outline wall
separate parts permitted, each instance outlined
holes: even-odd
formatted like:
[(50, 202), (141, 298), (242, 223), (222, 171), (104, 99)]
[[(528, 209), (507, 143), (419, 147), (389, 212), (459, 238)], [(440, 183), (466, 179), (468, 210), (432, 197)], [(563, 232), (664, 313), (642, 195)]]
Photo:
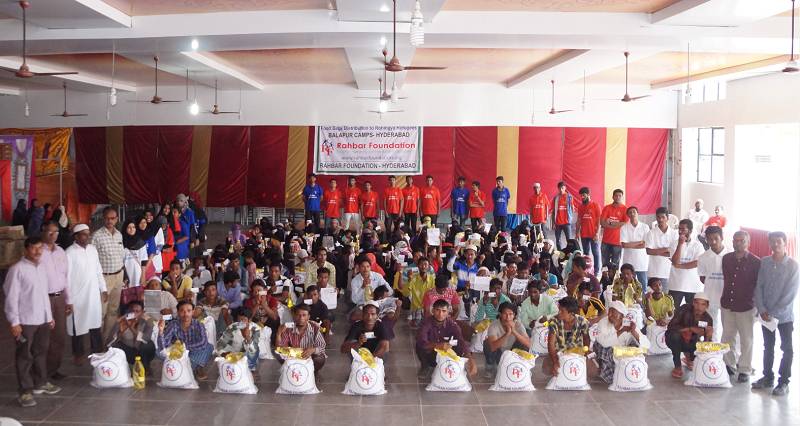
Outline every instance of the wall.
[(723, 185), (696, 183), (696, 165), (692, 160), (696, 155), (696, 141), (682, 141), (674, 146), (676, 158), (684, 160), (676, 164), (673, 192), (674, 209), (682, 218), (693, 205), (695, 199), (700, 198), (704, 199), (707, 210), (712, 211), (715, 204), (724, 205), (733, 230), (738, 228), (739, 221), (736, 214), (737, 204), (752, 201), (739, 199), (735, 196), (736, 183), (738, 179), (747, 179), (747, 170), (736, 170), (736, 125), (789, 123), (800, 123), (800, 75), (772, 74), (728, 82), (726, 100), (696, 104), (680, 105), (678, 109), (679, 136), (684, 128), (717, 126), (725, 128), (725, 169)]
[[(619, 86), (590, 86), (586, 88), (587, 108), (582, 112), (583, 85), (566, 85), (557, 88), (555, 109), (575, 109), (575, 112), (552, 115), (546, 113), (550, 108), (550, 90), (508, 89), (500, 85), (475, 84), (463, 85), (407, 85), (401, 93), (409, 99), (399, 101), (397, 107), (406, 112), (386, 114), (382, 117), (367, 111), (377, 109), (377, 102), (370, 99), (354, 99), (354, 96), (375, 96), (375, 91), (365, 92), (346, 85), (287, 85), (271, 86), (260, 92), (243, 91), (241, 121), (236, 114), (215, 116), (208, 114), (188, 115), (188, 103), (155, 105), (130, 102), (136, 95), (140, 99), (150, 99), (152, 88), (142, 88), (136, 93), (120, 93), (117, 106), (111, 109), (110, 120), (106, 116), (107, 97), (102, 93), (89, 93), (73, 91), (69, 92), (69, 110), (73, 113), (88, 113), (88, 117), (62, 118), (48, 115), (62, 113), (61, 90), (31, 90), (29, 94), (31, 117), (23, 117), (24, 97), (0, 97), (0, 127), (80, 127), (89, 126), (198, 124), (291, 125), (325, 124), (360, 125), (391, 124), (441, 126), (506, 125), (531, 126), (532, 96), (535, 100), (534, 126), (583, 127), (674, 128), (677, 123), (674, 91), (654, 92), (653, 96), (629, 104), (602, 99), (620, 99), (622, 90)], [(222, 110), (238, 110), (239, 91), (220, 92), (219, 103)], [(165, 99), (185, 99), (185, 87), (159, 87), (159, 94)], [(213, 90), (198, 88), (198, 100), (201, 106), (208, 109), (213, 103)], [(645, 92), (643, 87), (631, 87), (631, 93)]]

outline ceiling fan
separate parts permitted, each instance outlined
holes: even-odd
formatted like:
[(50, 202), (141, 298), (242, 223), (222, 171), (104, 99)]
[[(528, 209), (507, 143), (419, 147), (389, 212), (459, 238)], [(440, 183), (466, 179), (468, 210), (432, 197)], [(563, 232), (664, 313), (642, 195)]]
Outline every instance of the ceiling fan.
[(628, 51), (624, 52), (625, 60), (625, 94), (621, 100), (623, 102), (630, 102), (651, 96), (652, 95), (646, 95), (631, 97), (628, 92), (628, 68), (629, 64), (628, 59), (630, 55)]
[[(379, 96), (377, 97), (379, 101), (390, 101), (395, 102), (401, 99), (407, 99), (407, 97), (403, 97), (399, 96), (398, 88), (397, 87), (396, 82), (393, 82), (393, 87), (391, 92), (388, 92), (388, 82), (385, 69), (384, 68), (383, 74), (383, 78), (378, 78), (379, 84)], [(373, 96), (357, 96), (353, 98), (360, 99), (377, 99)], [(383, 53), (385, 58), (387, 53), (384, 48)]]
[(552, 115), (566, 112), (570, 112), (574, 110), (556, 110), (554, 107), (554, 101), (555, 97), (554, 94), (555, 88), (555, 84), (554, 80), (550, 80), (551, 86), (551, 109), (547, 112)]
[[(368, 112), (375, 113), (381, 115), (387, 113), (405, 112), (402, 110), (389, 110), (389, 99), (385, 99), (382, 94), (378, 99), (378, 110), (371, 110)], [(383, 89), (383, 80), (379, 77), (379, 94), (383, 90), (385, 94), (385, 89)]]
[(67, 85), (64, 81), (62, 85), (63, 87), (64, 109), (63, 113), (59, 114), (52, 114), (49, 116), (56, 117), (65, 117), (63, 118), (71, 117), (88, 116), (88, 114), (72, 114), (67, 112)]
[(165, 100), (158, 96), (158, 64), (159, 60), (158, 56), (154, 56), (155, 67), (154, 90), (155, 88), (154, 96), (149, 100), (133, 100), (129, 102), (148, 102), (153, 104), (170, 103), (176, 103), (183, 102), (183, 100)]
[(214, 94), (214, 104), (212, 110), (205, 112), (216, 115), (223, 114), (240, 114), (240, 111), (220, 111), (217, 100), (218, 96), (218, 86), (217, 79), (215, 79)]
[(396, 28), (397, 22), (396, 14), (397, 10), (397, 0), (393, 0), (393, 58), (387, 63), (385, 59), (387, 55), (385, 48), (384, 51), (384, 66), (386, 71), (393, 72), (399, 72), (417, 70), (443, 70), (447, 67), (415, 66), (403, 66), (397, 56), (396, 46), (397, 40)]
[(47, 72), (49, 73), (31, 72), (27, 63), (27, 46), (26, 29), (27, 25), (26, 10), (30, 7), (30, 3), (27, 1), (18, 1), (19, 4), (22, 10), (23, 18), (23, 28), (22, 55), (23, 61), (19, 69), (14, 70), (8, 69), (3, 69), (14, 73), (17, 78), (28, 78), (40, 76), (48, 76), (71, 75), (79, 74), (76, 72)]
[(789, 59), (784, 68), (778, 71), (771, 71), (758, 74), (792, 74), (797, 73), (800, 69), (800, 65), (795, 58), (794, 44), (795, 40), (795, 25), (796, 1), (792, 0), (791, 23), (791, 43)]

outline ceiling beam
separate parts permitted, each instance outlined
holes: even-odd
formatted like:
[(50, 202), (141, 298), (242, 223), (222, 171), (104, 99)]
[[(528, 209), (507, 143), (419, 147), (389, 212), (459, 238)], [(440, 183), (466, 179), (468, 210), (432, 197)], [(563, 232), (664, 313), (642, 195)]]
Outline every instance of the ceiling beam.
[(131, 28), (133, 24), (133, 21), (132, 17), (109, 5), (102, 0), (73, 0), (76, 2), (119, 24), (127, 28)]
[(792, 2), (785, 0), (682, 0), (652, 14), (651, 23), (666, 26), (713, 27), (737, 27), (777, 15), (786, 11), (791, 10)]
[(733, 66), (705, 72), (692, 74), (684, 77), (659, 81), (655, 81), (651, 83), (651, 89), (655, 90), (662, 89), (670, 89), (680, 87), (688, 82), (712, 79), (725, 76), (728, 79), (742, 78), (757, 75), (753, 73), (770, 69), (780, 72), (780, 68), (786, 64), (788, 60), (788, 55), (783, 55), (758, 61)]
[[(392, 6), (393, 0), (337, 0), (338, 21), (392, 22)], [(422, 15), (425, 23), (431, 23), (435, 17), (439, 13), (446, 0), (420, 0)], [(410, 22), (411, 16), (414, 9), (416, 0), (397, 0), (397, 16), (398, 22)]]
[(205, 66), (229, 76), (258, 90), (264, 90), (266, 86), (262, 83), (244, 73), (236, 68), (213, 57), (213, 55), (192, 51), (182, 51), (181, 54)]
[(15, 87), (11, 87), (5, 86), (0, 85), (0, 95), (9, 96), (20, 96), (22, 93), (21, 89)]

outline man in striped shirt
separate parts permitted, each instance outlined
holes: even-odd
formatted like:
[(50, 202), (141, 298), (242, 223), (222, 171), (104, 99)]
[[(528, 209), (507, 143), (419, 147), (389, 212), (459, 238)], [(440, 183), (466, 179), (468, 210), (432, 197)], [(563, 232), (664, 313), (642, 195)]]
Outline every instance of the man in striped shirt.
[[(325, 351), (326, 343), (323, 335), (318, 324), (309, 321), (310, 315), (310, 309), (308, 305), (302, 304), (297, 304), (292, 309), (294, 323), (287, 323), (281, 326), (277, 342), (277, 347), (294, 347), (303, 349), (302, 358), (304, 359), (311, 358), (314, 364), (315, 373), (320, 371), (324, 365), (327, 356)], [(283, 363), (283, 359), (279, 359), (279, 363)]]
[(92, 236), (91, 244), (95, 246), (97, 250), (108, 294), (102, 298), (102, 305), (104, 318), (103, 331), (104, 337), (118, 320), (120, 298), (123, 285), (123, 258), (124, 252), (121, 233), (116, 228), (119, 217), (118, 212), (113, 206), (107, 206), (103, 211), (104, 226), (96, 231)]

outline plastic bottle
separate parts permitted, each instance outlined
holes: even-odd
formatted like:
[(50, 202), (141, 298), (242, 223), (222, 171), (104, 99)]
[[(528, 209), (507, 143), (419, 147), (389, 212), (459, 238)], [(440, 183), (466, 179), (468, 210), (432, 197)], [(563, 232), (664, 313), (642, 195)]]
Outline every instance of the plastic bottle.
[(140, 356), (136, 356), (134, 365), (132, 373), (133, 377), (134, 389), (140, 390), (145, 388), (146, 381), (145, 376), (146, 374), (145, 369)]

